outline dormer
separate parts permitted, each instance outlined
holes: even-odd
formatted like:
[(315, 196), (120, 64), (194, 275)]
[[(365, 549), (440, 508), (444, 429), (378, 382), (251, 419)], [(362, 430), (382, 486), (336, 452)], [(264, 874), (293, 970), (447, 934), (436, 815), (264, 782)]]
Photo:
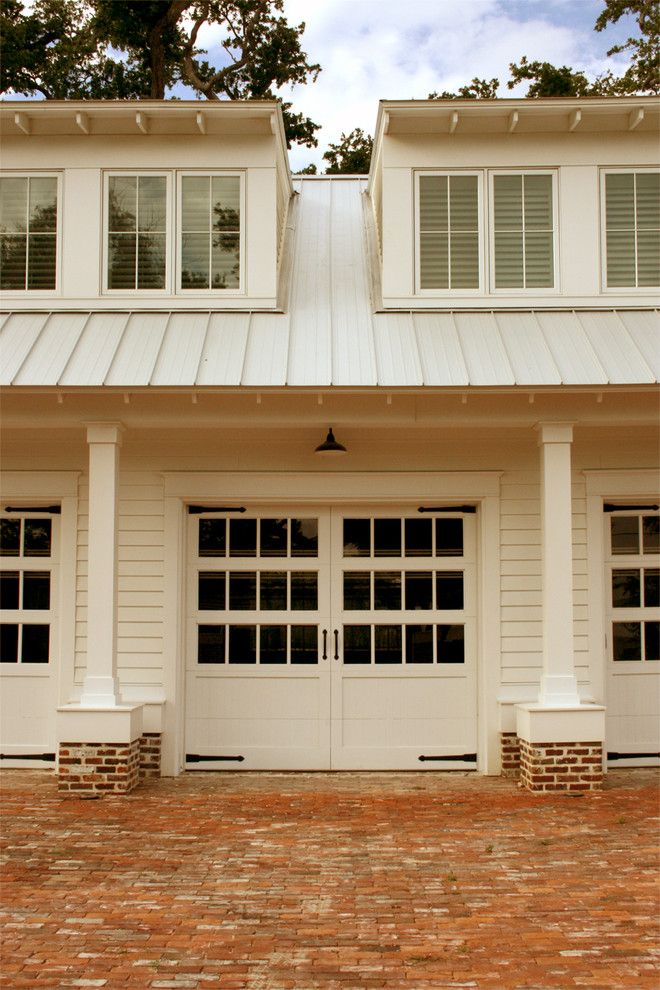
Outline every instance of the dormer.
[(660, 101), (654, 97), (603, 99), (388, 101), (380, 103), (368, 189), (376, 233), (374, 253), (383, 309), (499, 309), (553, 307), (610, 306), (653, 303), (660, 288)]
[(127, 101), (107, 102), (13, 101), (0, 104), (0, 134), (3, 150), (0, 177), (0, 228), (3, 296), (13, 308), (120, 309), (183, 309), (272, 310), (278, 308), (280, 260), (292, 187), (279, 103), (271, 102)]

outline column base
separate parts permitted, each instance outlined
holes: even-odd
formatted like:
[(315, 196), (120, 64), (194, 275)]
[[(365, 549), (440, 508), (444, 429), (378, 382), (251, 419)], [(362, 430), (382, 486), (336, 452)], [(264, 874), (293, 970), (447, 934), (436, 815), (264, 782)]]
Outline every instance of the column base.
[(516, 732), (501, 732), (501, 775), (505, 777), (517, 779), (520, 775), (520, 741)]
[(605, 707), (595, 705), (579, 705), (568, 707), (548, 707), (541, 704), (516, 705), (516, 722), (520, 748), (520, 781), (522, 786), (533, 792), (558, 791), (588, 791), (601, 789), (603, 780), (603, 752), (605, 721)]
[(140, 739), (136, 739), (127, 744), (119, 743), (75, 743), (63, 742), (59, 743), (58, 762), (58, 791), (72, 797), (97, 798), (107, 794), (123, 795), (129, 793), (138, 785), (140, 777)]
[(151, 778), (159, 778), (161, 774), (161, 733), (144, 732), (141, 736), (139, 742), (139, 750), (140, 754), (139, 767), (139, 776), (140, 780)]

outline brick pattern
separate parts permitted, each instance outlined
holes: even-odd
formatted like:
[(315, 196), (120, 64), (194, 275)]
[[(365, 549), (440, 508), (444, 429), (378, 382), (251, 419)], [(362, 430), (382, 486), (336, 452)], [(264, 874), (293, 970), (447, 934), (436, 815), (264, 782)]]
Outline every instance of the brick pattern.
[(126, 794), (133, 790), (139, 782), (140, 756), (140, 738), (128, 744), (111, 744), (95, 742), (77, 743), (59, 743), (58, 790), (62, 793), (77, 797), (97, 798), (105, 794)]
[(139, 740), (139, 776), (140, 780), (148, 778), (160, 777), (161, 757), (161, 735), (158, 733), (144, 733)]
[(503, 732), (501, 735), (501, 760), (502, 776), (510, 778), (518, 778), (520, 774), (520, 740), (515, 732)]
[(603, 782), (602, 755), (602, 743), (595, 742), (531, 743), (520, 739), (520, 784), (532, 792), (565, 791), (573, 792), (601, 790)]

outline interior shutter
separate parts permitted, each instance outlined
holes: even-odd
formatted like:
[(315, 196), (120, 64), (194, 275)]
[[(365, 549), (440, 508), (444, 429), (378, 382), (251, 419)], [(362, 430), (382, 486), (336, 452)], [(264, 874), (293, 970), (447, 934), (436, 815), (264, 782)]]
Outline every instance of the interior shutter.
[(495, 250), (495, 288), (523, 287), (524, 282), (523, 239), (523, 204), (522, 175), (495, 175), (494, 180), (494, 228)]
[(419, 184), (420, 206), (420, 288), (425, 289), (449, 289), (449, 241), (448, 218), (448, 177), (439, 175), (420, 176)]
[(547, 174), (528, 174), (523, 177), (524, 199), (525, 253), (525, 288), (552, 288), (554, 284), (552, 176)]
[(452, 289), (475, 289), (479, 287), (478, 203), (478, 186), (477, 177), (473, 175), (452, 175), (449, 180), (450, 196), (450, 280)]
[(637, 173), (636, 178), (637, 258), (637, 285), (642, 286), (660, 286), (660, 172), (648, 173)]
[(606, 273), (608, 287), (625, 286), (632, 286), (636, 285), (635, 260), (635, 185), (633, 173), (608, 173), (605, 178), (606, 246)]

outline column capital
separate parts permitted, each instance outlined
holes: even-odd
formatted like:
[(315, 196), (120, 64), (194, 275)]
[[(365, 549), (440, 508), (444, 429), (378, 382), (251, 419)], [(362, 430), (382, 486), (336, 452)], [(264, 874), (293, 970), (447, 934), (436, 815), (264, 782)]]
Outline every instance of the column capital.
[(87, 433), (87, 443), (94, 443), (116, 444), (121, 446), (122, 440), (122, 436), (125, 431), (124, 425), (121, 422), (95, 421), (84, 423)]
[(540, 422), (535, 424), (534, 428), (538, 435), (538, 445), (549, 443), (571, 443), (573, 439), (573, 428), (574, 424), (571, 422)]

